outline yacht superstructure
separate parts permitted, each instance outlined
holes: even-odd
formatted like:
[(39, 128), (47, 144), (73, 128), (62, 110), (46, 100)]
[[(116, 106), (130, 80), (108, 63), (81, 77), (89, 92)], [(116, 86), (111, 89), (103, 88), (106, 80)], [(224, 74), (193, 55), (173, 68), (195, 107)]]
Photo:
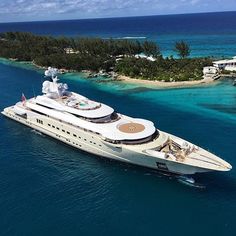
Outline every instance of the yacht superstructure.
[(44, 81), (42, 89), (43, 95), (38, 96), (27, 100), (24, 96), (21, 101), (12, 106), (5, 108), (2, 114), (21, 123), (70, 145), (93, 154), (128, 163), (133, 164), (179, 175), (185, 175), (211, 171), (228, 171), (232, 168), (230, 164), (211, 153), (197, 146), (178, 137), (156, 129), (152, 121), (142, 119), (129, 117), (115, 112), (113, 108), (104, 104), (89, 99), (77, 93), (68, 91), (68, 85), (60, 83), (55, 75), (55, 69), (49, 68), (44, 74), (51, 77), (52, 81)]

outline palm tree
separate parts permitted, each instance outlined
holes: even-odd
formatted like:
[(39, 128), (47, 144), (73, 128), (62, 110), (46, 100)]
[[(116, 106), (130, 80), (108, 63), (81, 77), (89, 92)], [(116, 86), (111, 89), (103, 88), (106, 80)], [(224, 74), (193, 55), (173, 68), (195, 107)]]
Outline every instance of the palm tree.
[(154, 42), (150, 41), (144, 41), (142, 47), (143, 45), (143, 52), (148, 56), (152, 56), (156, 57), (160, 55), (161, 54), (159, 46)]
[(177, 51), (177, 53), (181, 58), (185, 58), (190, 55), (190, 50), (191, 52), (189, 45), (185, 42), (183, 40), (175, 43), (175, 49), (173, 50)]

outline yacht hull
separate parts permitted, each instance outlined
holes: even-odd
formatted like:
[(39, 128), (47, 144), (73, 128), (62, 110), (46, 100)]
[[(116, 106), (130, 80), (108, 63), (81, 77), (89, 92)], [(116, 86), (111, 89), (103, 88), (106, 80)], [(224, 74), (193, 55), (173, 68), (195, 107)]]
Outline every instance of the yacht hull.
[[(82, 130), (69, 124), (65, 124), (58, 121), (54, 119), (36, 114), (30, 111), (27, 114), (27, 118), (23, 116), (15, 114), (12, 107), (8, 107), (10, 108), (5, 108), (2, 114), (11, 119), (30, 127), (31, 128), (40, 132), (74, 147), (83, 151), (99, 156), (122, 162), (140, 166), (156, 170), (161, 172), (165, 172), (170, 173), (177, 175), (191, 175), (197, 173), (212, 171), (212, 169), (203, 168), (195, 166), (187, 165), (183, 163), (178, 163), (168, 160), (161, 159), (154, 156), (147, 155), (147, 154), (141, 151), (130, 148), (130, 145), (124, 145), (122, 146), (110, 144), (104, 141), (100, 136), (96, 134), (92, 134), (84, 130)], [(35, 121), (39, 118), (44, 121), (42, 124)]]

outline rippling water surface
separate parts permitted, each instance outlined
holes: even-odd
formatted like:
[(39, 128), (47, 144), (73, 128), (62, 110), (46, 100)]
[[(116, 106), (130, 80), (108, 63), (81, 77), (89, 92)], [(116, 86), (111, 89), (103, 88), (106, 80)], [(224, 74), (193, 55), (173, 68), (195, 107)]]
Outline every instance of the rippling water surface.
[(68, 36), (90, 36), (95, 37), (124, 39), (151, 40), (158, 44), (164, 56), (176, 55), (176, 52), (173, 50), (175, 42), (181, 40), (188, 42), (191, 48), (191, 56), (198, 56), (231, 57), (236, 55), (236, 21), (234, 20), (236, 17), (236, 11), (232, 12), (205, 13), (191, 14), (170, 15), (154, 16), (130, 17), (95, 19), (71, 20), (32, 22), (0, 23), (0, 32), (13, 31), (25, 31), (43, 35), (50, 35), (59, 36), (63, 35)]
[[(196, 176), (197, 180), (207, 187), (203, 189), (191, 188), (165, 176), (161, 176), (149, 170), (125, 165), (96, 157), (72, 148), (6, 118), (0, 116), (0, 235), (137, 235), (235, 235), (236, 231), (235, 221), (236, 209), (236, 174), (235, 169), (226, 173), (208, 173)], [(136, 117), (141, 117), (153, 120), (157, 127), (185, 138), (215, 153), (236, 166), (236, 118), (235, 114), (236, 102), (236, 88), (232, 86), (232, 81), (226, 80), (214, 85), (184, 89), (153, 89), (119, 83), (100, 83), (90, 80), (85, 80), (78, 74), (67, 74), (61, 79), (67, 82), (72, 90), (113, 106), (118, 111)], [(0, 67), (1, 94), (0, 101), (0, 109), (13, 104), (20, 99), (22, 91), (28, 97), (33, 96), (33, 91), (39, 95), (43, 79), (42, 71), (33, 69), (30, 65), (11, 63), (7, 61), (1, 60)]]

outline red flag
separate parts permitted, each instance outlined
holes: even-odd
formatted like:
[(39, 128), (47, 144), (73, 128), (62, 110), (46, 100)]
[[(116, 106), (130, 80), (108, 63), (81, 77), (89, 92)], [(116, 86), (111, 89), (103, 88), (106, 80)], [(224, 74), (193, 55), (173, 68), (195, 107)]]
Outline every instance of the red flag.
[(22, 95), (21, 100), (23, 104), (24, 105), (25, 105), (26, 99), (25, 95), (24, 94), (23, 92)]

